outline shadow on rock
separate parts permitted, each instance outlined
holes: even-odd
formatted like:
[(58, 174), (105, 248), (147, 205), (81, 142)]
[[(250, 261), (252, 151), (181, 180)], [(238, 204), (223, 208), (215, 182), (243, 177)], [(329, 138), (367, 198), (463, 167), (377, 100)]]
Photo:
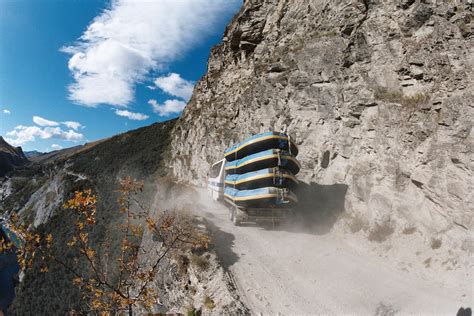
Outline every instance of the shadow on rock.
[(472, 312), (471, 308), (465, 308), (461, 307), (458, 311), (456, 315), (459, 316), (472, 316)]
[(344, 203), (345, 205), (345, 196), (347, 192), (348, 186), (344, 184), (322, 185), (315, 183), (306, 184), (301, 182), (295, 192), (298, 197), (299, 201), (298, 205), (294, 209), (294, 215), (287, 225), (285, 225), (281, 228), (287, 228), (292, 231), (299, 231), (317, 234), (325, 234), (329, 232), (342, 214), (345, 212)]
[(231, 250), (235, 239), (234, 235), (230, 234), (219, 229), (215, 224), (208, 220), (206, 224), (209, 230), (211, 238), (211, 249), (215, 250), (221, 264), (225, 271), (228, 271), (229, 267), (231, 266), (239, 260), (239, 256)]

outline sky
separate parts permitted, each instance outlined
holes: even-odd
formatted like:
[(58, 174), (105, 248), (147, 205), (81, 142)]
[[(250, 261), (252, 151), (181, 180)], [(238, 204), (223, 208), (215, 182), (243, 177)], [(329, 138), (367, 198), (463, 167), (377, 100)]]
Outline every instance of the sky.
[(20, 146), (26, 151), (36, 150), (45, 152), (78, 145), (179, 116), (191, 95), (195, 82), (200, 79), (206, 70), (210, 48), (221, 41), (225, 27), (240, 8), (243, 0), (18, 0), (0, 0), (0, 135), (13, 145)]

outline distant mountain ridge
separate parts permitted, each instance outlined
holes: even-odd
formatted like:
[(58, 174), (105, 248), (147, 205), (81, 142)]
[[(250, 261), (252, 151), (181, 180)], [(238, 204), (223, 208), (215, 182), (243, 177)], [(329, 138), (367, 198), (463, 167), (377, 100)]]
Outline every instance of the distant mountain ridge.
[[(86, 144), (51, 152), (32, 158), (27, 165), (12, 172), (9, 179), (0, 179), (0, 214), (15, 212), (30, 225), (46, 230), (55, 236), (58, 241), (66, 240), (74, 222), (72, 212), (65, 212), (61, 205), (77, 191), (90, 189), (98, 196), (98, 223), (100, 227), (96, 232), (102, 236), (117, 236), (117, 223), (121, 216), (118, 211), (117, 198), (118, 179), (129, 176), (136, 179), (146, 180), (144, 191), (150, 199), (154, 196), (158, 178), (167, 176), (163, 161), (169, 156), (169, 134), (176, 121), (172, 120), (159, 123)], [(25, 274), (25, 278), (17, 289), (12, 315), (27, 315), (31, 314), (50, 315), (65, 315), (73, 308), (80, 309), (83, 302), (76, 289), (72, 284), (71, 275), (57, 267), (51, 269), (49, 273), (41, 273), (35, 267)], [(41, 291), (50, 297), (46, 305)], [(144, 200), (143, 204), (150, 204), (154, 201)], [(162, 297), (162, 302), (170, 304)]]
[(15, 147), (7, 143), (0, 135), (0, 177), (4, 176), (9, 172), (27, 163), (28, 159), (23, 151), (21, 147)]
[(43, 152), (39, 152), (39, 151), (34, 150), (32, 151), (28, 151), (24, 152), (24, 153), (27, 158), (31, 158), (39, 156), (44, 154)]

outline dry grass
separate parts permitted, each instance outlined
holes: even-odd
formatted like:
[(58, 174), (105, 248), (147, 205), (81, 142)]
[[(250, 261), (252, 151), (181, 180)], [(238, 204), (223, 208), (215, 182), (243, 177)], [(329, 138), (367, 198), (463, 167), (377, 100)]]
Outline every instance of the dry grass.
[(203, 303), (206, 308), (210, 310), (214, 309), (216, 305), (215, 304), (215, 303), (210, 297), (206, 295), (204, 298)]
[(375, 92), (375, 98), (379, 100), (390, 102), (397, 102), (403, 98), (403, 94), (402, 91), (398, 90), (389, 90), (386, 88), (378, 88)]
[(200, 310), (195, 309), (194, 306), (189, 306), (185, 309), (187, 310), (186, 315), (189, 316), (200, 316), (202, 314)]
[(199, 256), (195, 254), (191, 254), (190, 260), (192, 265), (196, 267), (201, 271), (206, 271), (209, 266), (209, 261), (206, 257), (205, 255)]
[(375, 98), (380, 100), (393, 103), (397, 103), (407, 107), (415, 108), (420, 105), (424, 104), (430, 100), (430, 97), (426, 94), (422, 92), (417, 93), (413, 95), (405, 95), (402, 91), (398, 90), (390, 90), (386, 88), (378, 88), (375, 92)]
[(411, 96), (403, 96), (401, 104), (406, 106), (413, 107), (417, 107), (420, 105), (424, 104), (429, 101), (430, 97), (424, 93), (421, 93), (421, 92)]
[(187, 256), (183, 254), (176, 254), (173, 258), (177, 266), (179, 274), (182, 276), (187, 275), (187, 271), (189, 264), (189, 260)]

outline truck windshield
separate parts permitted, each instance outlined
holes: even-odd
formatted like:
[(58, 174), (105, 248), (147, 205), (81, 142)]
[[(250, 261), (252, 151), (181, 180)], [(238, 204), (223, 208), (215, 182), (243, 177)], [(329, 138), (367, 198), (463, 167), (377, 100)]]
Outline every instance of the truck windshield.
[(220, 172), (223, 161), (220, 162), (213, 165), (210, 171), (210, 175), (209, 176), (210, 178), (214, 178), (218, 177)]

